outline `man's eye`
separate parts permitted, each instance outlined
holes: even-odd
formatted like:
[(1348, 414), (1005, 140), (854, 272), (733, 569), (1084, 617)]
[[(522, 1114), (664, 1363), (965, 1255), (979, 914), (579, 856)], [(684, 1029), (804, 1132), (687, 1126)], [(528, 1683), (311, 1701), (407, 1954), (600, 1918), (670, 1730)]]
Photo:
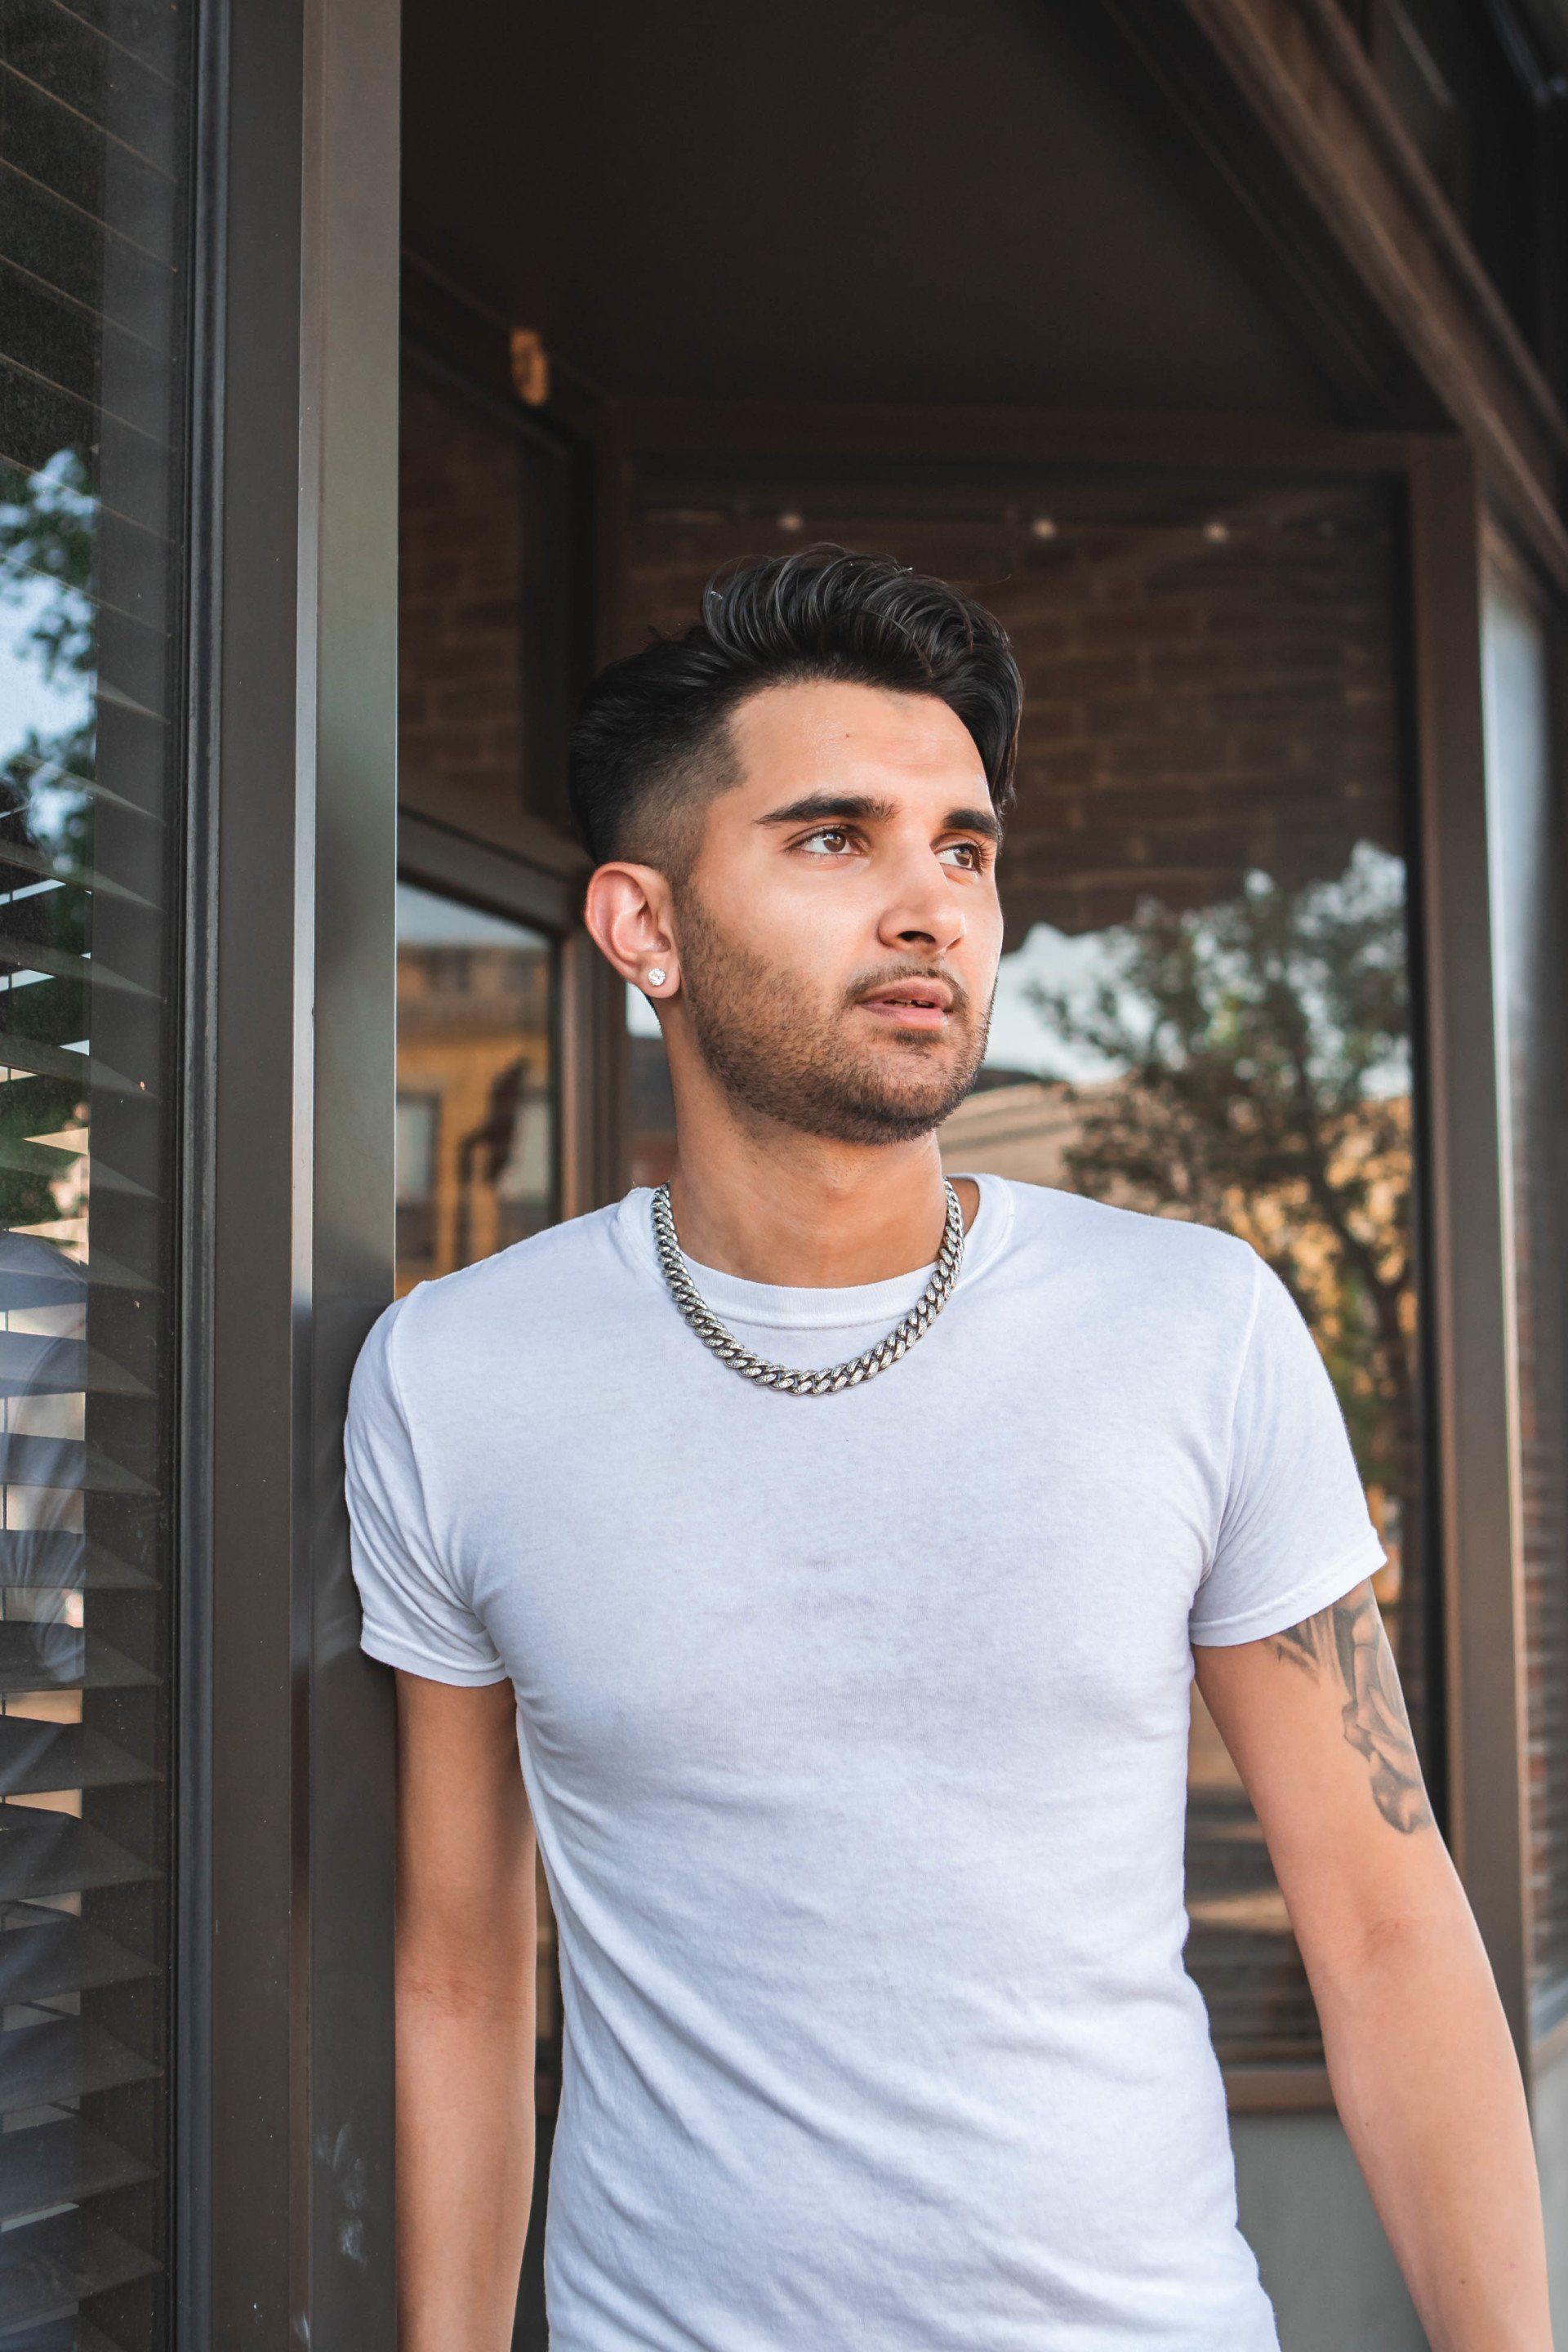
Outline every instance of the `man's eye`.
[(849, 846), (851, 837), (847, 828), (840, 826), (822, 827), (805, 837), (799, 845), (815, 855), (837, 856)]
[(955, 859), (963, 870), (983, 870), (984, 854), (977, 843), (967, 841), (947, 845), (938, 855), (944, 859)]

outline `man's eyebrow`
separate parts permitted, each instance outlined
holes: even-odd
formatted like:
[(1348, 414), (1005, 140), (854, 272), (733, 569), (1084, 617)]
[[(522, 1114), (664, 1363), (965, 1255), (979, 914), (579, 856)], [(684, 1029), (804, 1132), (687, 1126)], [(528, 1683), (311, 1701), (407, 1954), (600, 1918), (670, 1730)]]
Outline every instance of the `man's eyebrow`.
[(838, 793), (826, 790), (802, 797), (757, 819), (758, 824), (773, 825), (811, 821), (847, 820), (871, 823), (887, 822), (896, 814), (892, 803), (870, 796)]
[(988, 805), (984, 807), (957, 808), (949, 812), (942, 830), (976, 832), (996, 844), (1001, 839), (1002, 826), (993, 808)]
[[(763, 825), (783, 825), (801, 823), (858, 822), (873, 824), (889, 822), (898, 814), (894, 803), (873, 796), (838, 793), (825, 790), (804, 797), (764, 814), (755, 821)], [(994, 842), (1000, 840), (1001, 827), (994, 811), (989, 807), (958, 807), (948, 812), (941, 830), (974, 832)]]

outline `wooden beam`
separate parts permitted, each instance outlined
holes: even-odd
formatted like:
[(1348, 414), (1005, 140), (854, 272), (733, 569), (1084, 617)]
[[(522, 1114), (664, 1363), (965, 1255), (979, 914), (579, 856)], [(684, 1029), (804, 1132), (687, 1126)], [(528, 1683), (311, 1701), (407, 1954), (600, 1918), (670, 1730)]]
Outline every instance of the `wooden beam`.
[(1089, 464), (1214, 467), (1235, 471), (1285, 469), (1328, 476), (1404, 471), (1412, 440), (1404, 433), (1331, 428), (1232, 413), (977, 405), (920, 406), (889, 404), (707, 398), (630, 398), (616, 404), (620, 433), (629, 457), (667, 457), (697, 461), (716, 457), (791, 460), (873, 458), (973, 465), (1056, 466)]
[[(1395, 114), (1335, 0), (1182, 0), (1184, 14), (1200, 28), (1216, 62), (1266, 130), (1326, 227), (1412, 355), (1447, 412), (1469, 438), (1498, 498), (1560, 584), (1568, 585), (1568, 533), (1558, 507), (1557, 471), (1568, 451), (1568, 420), (1433, 176)], [(1139, 0), (1111, 0), (1115, 13), (1131, 21), (1148, 15)]]

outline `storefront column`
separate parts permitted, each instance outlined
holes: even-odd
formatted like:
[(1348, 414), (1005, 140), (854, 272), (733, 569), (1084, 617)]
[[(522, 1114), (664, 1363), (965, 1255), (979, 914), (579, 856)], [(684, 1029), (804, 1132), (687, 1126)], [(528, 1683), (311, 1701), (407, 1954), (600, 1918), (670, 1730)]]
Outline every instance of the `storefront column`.
[(392, 1723), (387, 1680), (362, 1662), (341, 1495), (341, 1431), (349, 1375), (361, 1337), (392, 1289), (399, 18), (395, 0), (232, 0), (213, 38), (215, 287), (206, 404), (213, 581), (202, 830), (213, 859), (190, 948), (205, 1033), (194, 1071), (193, 1229), (200, 1225), (209, 1355), (195, 1359), (188, 1416), (194, 1554), (211, 1562), (187, 1630), (186, 1818), (195, 1843), (186, 1923), (187, 2100), (197, 2168), (185, 2216), (184, 2343), (237, 2352), (314, 2345), (328, 2352), (389, 2352), (394, 2340), (391, 2140)]

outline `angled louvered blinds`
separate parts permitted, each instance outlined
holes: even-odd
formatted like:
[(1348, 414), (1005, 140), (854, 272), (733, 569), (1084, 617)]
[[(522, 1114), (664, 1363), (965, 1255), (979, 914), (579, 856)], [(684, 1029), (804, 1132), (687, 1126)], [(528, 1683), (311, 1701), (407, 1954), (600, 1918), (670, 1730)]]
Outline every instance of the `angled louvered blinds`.
[(170, 1427), (171, 1397), (171, 984), (178, 829), (183, 371), (189, 81), (185, 0), (0, 0), (0, 2347), (144, 2348), (165, 2343)]

